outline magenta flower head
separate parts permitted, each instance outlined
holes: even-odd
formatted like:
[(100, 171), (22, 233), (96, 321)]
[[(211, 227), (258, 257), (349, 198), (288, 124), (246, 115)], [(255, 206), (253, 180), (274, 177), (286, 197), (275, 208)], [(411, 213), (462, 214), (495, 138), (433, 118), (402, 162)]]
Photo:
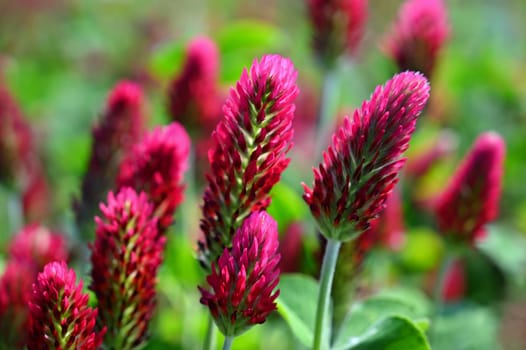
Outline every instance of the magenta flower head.
[(82, 280), (76, 285), (76, 275), (74, 270), (68, 268), (65, 262), (53, 262), (46, 265), (34, 284), (29, 306), (30, 310), (30, 325), (27, 345), (29, 349), (42, 350), (54, 349), (58, 350), (75, 349), (84, 349), (88, 350), (100, 348), (105, 329), (98, 333), (95, 331), (97, 311), (88, 307), (88, 294), (82, 294)]
[(401, 8), (398, 19), (385, 41), (385, 50), (396, 62), (400, 71), (413, 70), (422, 72), (426, 77), (430, 78), (442, 46), (449, 36), (449, 27), (446, 9), (442, 0), (407, 0)]
[(505, 143), (499, 134), (488, 132), (480, 135), (458, 168), (447, 187), (437, 200), (435, 211), (439, 229), (442, 233), (453, 240), (473, 243), (478, 239), (483, 237), (485, 233), (484, 226), (489, 222), (495, 219), (497, 215), (502, 184), (503, 164), (505, 153)]
[(323, 65), (327, 67), (331, 67), (339, 56), (346, 52), (350, 54), (355, 53), (364, 33), (367, 17), (367, 0), (307, 0), (308, 9), (313, 30), (313, 46), (315, 51)]
[(146, 193), (137, 194), (132, 188), (123, 188), (115, 195), (110, 191), (106, 204), (101, 204), (100, 209), (102, 213), (101, 217), (96, 217), (96, 239), (91, 247), (92, 281), (90, 289), (97, 295), (99, 311), (98, 319), (99, 324), (108, 327), (104, 344), (110, 349), (133, 349), (143, 343), (147, 335), (148, 325), (153, 313), (155, 305), (157, 272), (162, 260), (165, 238), (158, 235), (156, 220), (153, 216), (153, 205), (149, 203)]
[(27, 332), (29, 325), (28, 312), (29, 314), (28, 304), (30, 299), (32, 284), (36, 276), (36, 272), (32, 266), (22, 262), (13, 259), (8, 261), (4, 272), (0, 279), (0, 335), (0, 349), (21, 349), (27, 341)]
[(304, 199), (308, 205), (322, 233), (328, 238), (344, 241), (355, 237), (369, 228), (369, 221), (378, 216), (385, 205), (386, 200), (398, 179), (398, 173), (406, 160), (401, 155), (407, 148), (412, 133), (415, 129), (417, 117), (424, 107), (429, 95), (429, 86), (427, 81), (422, 75), (412, 72), (405, 72), (395, 76), (384, 85), (377, 87), (369, 100), (364, 102), (361, 107), (355, 111), (352, 118), (346, 117), (343, 126), (332, 136), (332, 143), (323, 155), (323, 160), (318, 169), (314, 169), (314, 184), (312, 189), (304, 185)]
[(223, 109), (225, 116), (212, 134), (215, 143), (208, 153), (212, 171), (207, 175), (208, 185), (205, 190), (202, 208), (203, 216), (200, 224), (205, 240), (199, 242), (200, 261), (204, 268), (209, 268), (224, 250), (231, 247), (232, 237), (243, 221), (251, 212), (265, 209), (270, 203), (269, 193), (290, 161), (285, 156), (292, 144), (293, 131), (292, 122), (295, 107), (294, 100), (298, 93), (298, 89), (295, 83), (297, 73), (290, 60), (274, 55), (265, 55), (259, 62), (255, 59), (249, 71), (244, 70), (236, 87), (232, 89)]
[(173, 222), (173, 216), (177, 208), (184, 198), (184, 187), (183, 183), (184, 173), (188, 167), (188, 160), (190, 149), (190, 139), (184, 128), (178, 122), (172, 122), (170, 125), (156, 128), (147, 134), (143, 138), (124, 159), (120, 166), (117, 182), (117, 188), (132, 187), (138, 192), (145, 191), (154, 205), (154, 216), (158, 218), (160, 230), (159, 234), (163, 234)]
[(33, 146), (33, 140), (31, 130), (16, 102), (6, 87), (4, 87), (0, 77), (0, 181), (11, 186), (15, 184), (15, 180), (20, 174), (24, 161), (26, 161), (32, 152)]
[(24, 227), (15, 236), (9, 246), (9, 252), (10, 258), (27, 264), (31, 266), (38, 272), (47, 264), (54, 261), (67, 261), (69, 254), (67, 242), (63, 235), (58, 233), (53, 232), (46, 228), (37, 224), (32, 224)]
[(168, 93), (169, 101), (169, 111), (173, 120), (178, 120), (187, 127), (192, 129), (205, 127), (211, 124), (215, 125), (216, 121), (221, 115), (221, 105), (219, 95), (217, 89), (219, 70), (219, 53), (216, 44), (210, 39), (206, 37), (197, 37), (188, 44), (185, 61), (182, 70), (176, 78), (171, 82)]
[(273, 218), (265, 212), (254, 212), (245, 220), (240, 228), (233, 237), (232, 248), (225, 248), (218, 261), (212, 263), (212, 273), (206, 278), (211, 290), (199, 287), (202, 296), (201, 303), (209, 307), (211, 313), (218, 327), (225, 336), (235, 336), (241, 334), (253, 325), (264, 322), (269, 314), (276, 309), (275, 301), (280, 292), (275, 290), (279, 282), (279, 264), (280, 256), (278, 252), (279, 243), (277, 225)]
[(139, 139), (144, 130), (145, 118), (143, 114), (143, 93), (139, 85), (126, 81), (122, 81), (117, 84), (108, 97), (105, 110), (98, 124), (93, 128), (92, 137), (92, 147), (88, 167), (84, 176), (81, 191), (81, 199), (75, 203), (76, 220), (81, 228), (82, 234), (91, 235), (93, 219), (99, 204), (104, 198), (106, 194), (113, 187), (119, 165), (123, 157)]

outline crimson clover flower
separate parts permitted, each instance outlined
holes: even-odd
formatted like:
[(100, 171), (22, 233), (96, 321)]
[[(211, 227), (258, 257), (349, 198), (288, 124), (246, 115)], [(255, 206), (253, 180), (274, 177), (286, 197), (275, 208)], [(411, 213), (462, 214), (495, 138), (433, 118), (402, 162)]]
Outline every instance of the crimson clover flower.
[(484, 226), (489, 222), (495, 219), (497, 215), (502, 184), (503, 166), (505, 151), (505, 143), (501, 136), (493, 132), (488, 132), (480, 135), (458, 168), (444, 191), (437, 200), (435, 211), (439, 229), (446, 236), (454, 240), (473, 243), (478, 239), (483, 237), (485, 233)]
[(74, 270), (68, 268), (65, 262), (53, 262), (46, 265), (34, 284), (29, 305), (30, 313), (30, 323), (28, 341), (27, 345), (29, 349), (42, 350), (55, 349), (53, 350), (99, 349), (104, 335), (104, 329), (97, 334), (95, 330), (97, 311), (88, 306), (88, 294), (82, 294), (82, 280), (76, 285), (76, 275)]
[(101, 217), (96, 217), (96, 239), (91, 247), (92, 281), (90, 288), (97, 296), (99, 309), (98, 323), (107, 327), (106, 337), (104, 343), (109, 349), (133, 349), (140, 346), (147, 336), (148, 324), (153, 314), (156, 294), (155, 288), (157, 271), (162, 261), (162, 253), (166, 237), (159, 237), (156, 219), (153, 215), (153, 205), (149, 203), (146, 193), (137, 194), (132, 188), (123, 188), (115, 195), (110, 191), (106, 204), (101, 204), (100, 209), (102, 213)]
[(313, 33), (313, 46), (316, 53), (324, 65), (329, 67), (333, 65), (336, 58), (345, 52), (351, 53), (355, 53), (364, 33), (367, 16), (367, 0), (307, 0), (308, 9), (310, 17)]
[(54, 261), (67, 261), (69, 254), (66, 238), (63, 235), (52, 231), (38, 224), (31, 224), (24, 227), (15, 235), (8, 248), (10, 259), (16, 260), (27, 264), (33, 267), (35, 271), (35, 275), (47, 264)]
[(13, 186), (13, 183), (23, 167), (23, 163), (29, 158), (33, 148), (33, 139), (30, 127), (24, 118), (16, 102), (0, 79), (0, 181)]
[(113, 188), (119, 165), (123, 157), (139, 139), (144, 131), (145, 117), (143, 113), (144, 100), (142, 90), (139, 85), (128, 81), (121, 81), (114, 88), (108, 97), (105, 109), (99, 122), (92, 130), (92, 144), (88, 167), (83, 179), (81, 191), (81, 198), (74, 203), (77, 223), (81, 228), (82, 234), (91, 235), (93, 219), (99, 204), (109, 190)]
[(442, 0), (407, 0), (401, 8), (398, 19), (385, 40), (385, 49), (388, 55), (392, 57), (397, 64), (400, 71), (413, 70), (422, 72), (426, 77), (430, 78), (434, 68), (440, 51), (449, 34), (449, 27), (446, 9)]
[(188, 167), (188, 158), (190, 150), (190, 139), (184, 128), (178, 122), (173, 122), (167, 126), (156, 128), (144, 136), (142, 140), (137, 144), (121, 163), (116, 182), (118, 188), (131, 187), (139, 192), (143, 191), (147, 193), (150, 200), (154, 205), (154, 216), (158, 218), (159, 234), (164, 234), (173, 221), (173, 216), (177, 208), (184, 198), (184, 188), (183, 181), (184, 173)]
[(291, 126), (294, 112), (294, 100), (299, 92), (295, 82), (297, 74), (291, 61), (276, 55), (265, 55), (259, 62), (255, 59), (249, 71), (244, 70), (239, 81), (231, 91), (223, 109), (225, 116), (212, 134), (215, 144), (209, 152), (211, 171), (207, 176), (208, 185), (205, 190), (202, 208), (203, 217), (200, 226), (205, 238), (198, 243), (200, 260), (203, 267), (208, 268), (221, 254), (225, 247), (231, 247), (232, 237), (243, 221), (252, 212), (264, 209), (270, 204), (269, 192), (290, 161), (285, 156), (291, 146), (293, 131)]
[(217, 89), (219, 70), (219, 53), (216, 44), (210, 39), (206, 37), (197, 37), (190, 42), (186, 50), (186, 55), (182, 70), (176, 78), (170, 84), (168, 93), (169, 103), (169, 111), (173, 120), (178, 120), (188, 128), (193, 129), (191, 126), (202, 128), (216, 123), (221, 114), (221, 107), (219, 94)]
[(24, 227), (14, 236), (8, 247), (8, 258), (6, 270), (0, 280), (0, 334), (6, 335), (0, 342), (0, 348), (20, 348), (26, 341), (29, 324), (28, 313), (29, 313), (28, 304), (30, 297), (33, 283), (37, 275), (47, 263), (58, 260), (67, 260), (69, 254), (66, 240), (62, 235), (55, 233), (44, 227), (36, 224), (32, 224)]
[(4, 349), (21, 348), (27, 341), (27, 332), (29, 325), (28, 312), (29, 314), (28, 304), (30, 299), (32, 284), (36, 276), (36, 272), (32, 266), (24, 262), (18, 261), (13, 259), (8, 261), (4, 272), (0, 279), (0, 335), (0, 348)]
[(225, 248), (218, 261), (212, 263), (212, 268), (207, 280), (211, 290), (199, 287), (202, 296), (201, 303), (209, 307), (211, 313), (218, 327), (225, 336), (235, 336), (241, 334), (253, 325), (264, 322), (269, 314), (276, 309), (275, 301), (280, 292), (275, 290), (279, 282), (279, 262), (280, 258), (277, 225), (273, 218), (262, 210), (248, 216), (234, 236), (231, 249)]
[(323, 160), (318, 169), (314, 169), (314, 183), (312, 189), (303, 184), (304, 190), (303, 197), (310, 209), (321, 231), (327, 238), (344, 241), (353, 238), (369, 228), (369, 221), (378, 216), (398, 179), (398, 173), (406, 160), (401, 156), (407, 148), (412, 133), (415, 129), (417, 119), (429, 96), (429, 86), (427, 81), (422, 75), (412, 72), (405, 72), (395, 76), (384, 85), (376, 88), (369, 100), (364, 102), (361, 107), (354, 112), (352, 118), (346, 117), (343, 126), (333, 135), (331, 144), (323, 156)]

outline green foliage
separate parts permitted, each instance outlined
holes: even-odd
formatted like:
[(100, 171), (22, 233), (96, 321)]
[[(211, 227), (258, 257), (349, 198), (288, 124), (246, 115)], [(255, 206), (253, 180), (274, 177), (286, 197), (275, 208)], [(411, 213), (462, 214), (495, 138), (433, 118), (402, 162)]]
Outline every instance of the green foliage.
[(312, 278), (304, 275), (296, 274), (282, 275), (280, 282), (280, 295), (278, 299), (278, 311), (287, 322), (293, 333), (296, 337), (304, 346), (308, 347), (312, 346), (317, 302), (319, 287), (317, 282)]

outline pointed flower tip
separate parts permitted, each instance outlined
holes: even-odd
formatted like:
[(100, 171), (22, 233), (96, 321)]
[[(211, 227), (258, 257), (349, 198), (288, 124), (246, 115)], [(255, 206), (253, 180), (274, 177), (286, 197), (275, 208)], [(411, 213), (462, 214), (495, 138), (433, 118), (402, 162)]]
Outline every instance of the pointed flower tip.
[[(71, 348), (86, 349), (98, 349), (101, 345), (105, 329), (98, 333), (95, 332), (95, 327), (97, 311), (88, 307), (88, 295), (82, 293), (82, 280), (77, 285), (75, 272), (62, 261), (49, 263), (37, 277), (36, 283), (33, 284), (33, 290), (29, 306), (31, 319), (28, 340), (28, 348), (37, 349), (61, 348), (66, 342)], [(60, 305), (69, 305), (68, 309), (62, 309)], [(72, 314), (70, 310), (76, 310)]]
[(444, 235), (456, 241), (472, 243), (481, 238), (485, 231), (484, 226), (497, 217), (502, 185), (503, 167), (505, 152), (505, 143), (501, 136), (493, 132), (488, 132), (480, 135), (459, 166), (442, 195), (438, 198), (435, 211), (439, 228)]
[(44, 227), (37, 224), (31, 224), (24, 227), (14, 238), (9, 247), (10, 258), (23, 262), (33, 267), (36, 271), (40, 271), (48, 262), (67, 260), (69, 253), (66, 240), (63, 235), (51, 231)]
[(113, 110), (117, 108), (130, 107), (136, 107), (140, 106), (143, 102), (143, 95), (142, 88), (136, 83), (129, 81), (124, 80), (117, 83), (109, 95), (107, 105), (108, 105), (108, 109)]
[(431, 75), (441, 49), (448, 37), (450, 30), (448, 21), (446, 8), (442, 0), (407, 0), (401, 8), (397, 20), (389, 34), (385, 40), (385, 49), (390, 56), (395, 60), (401, 70), (411, 69), (421, 71), (428, 77)]
[[(178, 122), (173, 122), (167, 126), (157, 127), (147, 134), (143, 138), (132, 150), (121, 163), (117, 180), (117, 188), (132, 187), (137, 191), (145, 191), (155, 205), (157, 214), (163, 232), (171, 225), (175, 211), (183, 199), (184, 188), (182, 183), (184, 178), (184, 174), (188, 168), (188, 161), (190, 150), (190, 139), (185, 129)], [(161, 212), (157, 211), (160, 207)]]
[(313, 34), (312, 42), (314, 50), (323, 63), (329, 66), (332, 65), (337, 57), (345, 52), (352, 54), (356, 52), (361, 41), (365, 30), (368, 13), (368, 4), (367, 0), (345, 0), (341, 1), (321, 0), (307, 0), (308, 8)]
[(425, 77), (416, 72), (404, 72), (395, 76), (384, 85), (377, 87), (369, 100), (364, 102), (360, 108), (356, 110), (352, 118), (346, 118), (342, 126), (333, 136), (332, 141), (324, 155), (322, 164), (314, 172), (314, 184), (312, 190), (306, 187), (304, 197), (323, 234), (332, 239), (347, 240), (369, 228), (369, 221), (379, 215), (391, 190), (398, 180), (398, 173), (406, 160), (402, 156), (408, 146), (411, 135), (415, 129), (416, 121), (429, 97), (429, 85)]
[(225, 117), (218, 125), (213, 134), (214, 144), (209, 152), (210, 172), (207, 177), (208, 185), (205, 190), (201, 224), (204, 240), (199, 245), (202, 266), (210, 266), (222, 253), (225, 247), (230, 248), (233, 235), (243, 220), (252, 212), (264, 209), (270, 204), (269, 193), (289, 163), (286, 154), (290, 149), (292, 142), (292, 121), (294, 114), (294, 101), (298, 93), (296, 82), (297, 73), (291, 61), (278, 55), (265, 55), (259, 60), (255, 60), (250, 69), (244, 71), (235, 87), (231, 90), (224, 106)]
[(169, 109), (172, 120), (180, 120), (185, 126), (194, 128), (199, 131), (208, 130), (214, 127), (210, 123), (215, 123), (220, 115), (220, 102), (219, 93), (217, 88), (219, 71), (219, 51), (216, 44), (209, 38), (203, 36), (197, 37), (190, 41), (186, 49), (185, 60), (181, 71), (173, 80), (170, 85), (168, 93), (169, 103)]
[(211, 273), (207, 278), (210, 289), (200, 287), (201, 295), (201, 303), (209, 307), (211, 313), (218, 327), (224, 335), (229, 336), (239, 335), (255, 324), (264, 322), (269, 314), (276, 309), (276, 299), (279, 293), (276, 289), (279, 281), (279, 264), (280, 256), (278, 252), (279, 247), (277, 225), (274, 219), (264, 211), (251, 214), (243, 223), (234, 236), (231, 249), (225, 248), (217, 263), (213, 263)]

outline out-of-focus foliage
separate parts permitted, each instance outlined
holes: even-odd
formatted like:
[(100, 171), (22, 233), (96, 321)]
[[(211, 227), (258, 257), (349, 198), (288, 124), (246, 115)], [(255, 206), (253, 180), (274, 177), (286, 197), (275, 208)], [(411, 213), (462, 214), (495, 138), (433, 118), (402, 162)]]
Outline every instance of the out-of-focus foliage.
[[(407, 235), (400, 252), (379, 252), (368, 259), (355, 307), (356, 315), (419, 334), (426, 332), (434, 349), (518, 349), (526, 347), (526, 313), (519, 312), (526, 298), (526, 59), (526, 8), (524, 0), (452, 1), (446, 1), (450, 17), (452, 35), (439, 60), (431, 84), (431, 101), (419, 122), (407, 156), (417, 155), (444, 127), (454, 134), (457, 148), (416, 182), (401, 179)], [(207, 35), (217, 43), (220, 54), (220, 87), (225, 92), (255, 57), (274, 52), (290, 57), (299, 71), (300, 91), (319, 91), (321, 76), (310, 48), (310, 33), (303, 1), (178, 0), (131, 1), (123, 0), (0, 0), (0, 71), (32, 127), (52, 191), (49, 205), (52, 214), (45, 224), (58, 228), (77, 241), (70, 202), (78, 195), (90, 148), (91, 126), (101, 113), (106, 94), (118, 79), (132, 79), (142, 84), (148, 97), (149, 127), (167, 122), (166, 84), (181, 70), (185, 45), (194, 36)], [(437, 317), (426, 303), (433, 298), (433, 287), (439, 266), (449, 249), (437, 233), (432, 215), (418, 205), (440, 192), (477, 135), (490, 129), (502, 134), (507, 147), (500, 216), (490, 228), (487, 239), (465, 256), (466, 296), (459, 303), (443, 304)], [(198, 176), (188, 175), (186, 198), (176, 215), (176, 225), (169, 231), (164, 263), (159, 273), (159, 299), (147, 349), (196, 349), (202, 346), (208, 319), (207, 310), (200, 304), (197, 286), (205, 277), (195, 258), (202, 190)], [(391, 77), (397, 68), (379, 49), (379, 40), (392, 23), (401, 1), (370, 1), (369, 20), (364, 41), (356, 58), (344, 64), (338, 77), (339, 99), (333, 109), (349, 115), (377, 86)], [(281, 236), (291, 222), (304, 221), (301, 272), (318, 273), (319, 261), (314, 225), (301, 198), (300, 182), (311, 183), (311, 169), (320, 159), (304, 157), (303, 143), (297, 141), (291, 152), (292, 161), (273, 194), (274, 200), (269, 210), (278, 222)], [(293, 277), (284, 277), (280, 313), (236, 339), (233, 349), (304, 349), (309, 342), (307, 324), (316, 303), (299, 305), (301, 295), (289, 295)], [(18, 198), (9, 189), (1, 187), (0, 198), (0, 271), (4, 271), (7, 240), (21, 227)], [(359, 337), (371, 329), (355, 323), (347, 335)], [(403, 285), (407, 291), (389, 294), (392, 285)], [(298, 107), (297, 119), (307, 118), (307, 112)], [(381, 333), (369, 343), (383, 344)], [(81, 267), (78, 274), (86, 279), (87, 267)], [(402, 313), (416, 323), (394, 315)], [(301, 293), (318, 293), (306, 288)], [(406, 297), (417, 292), (418, 299)]]

